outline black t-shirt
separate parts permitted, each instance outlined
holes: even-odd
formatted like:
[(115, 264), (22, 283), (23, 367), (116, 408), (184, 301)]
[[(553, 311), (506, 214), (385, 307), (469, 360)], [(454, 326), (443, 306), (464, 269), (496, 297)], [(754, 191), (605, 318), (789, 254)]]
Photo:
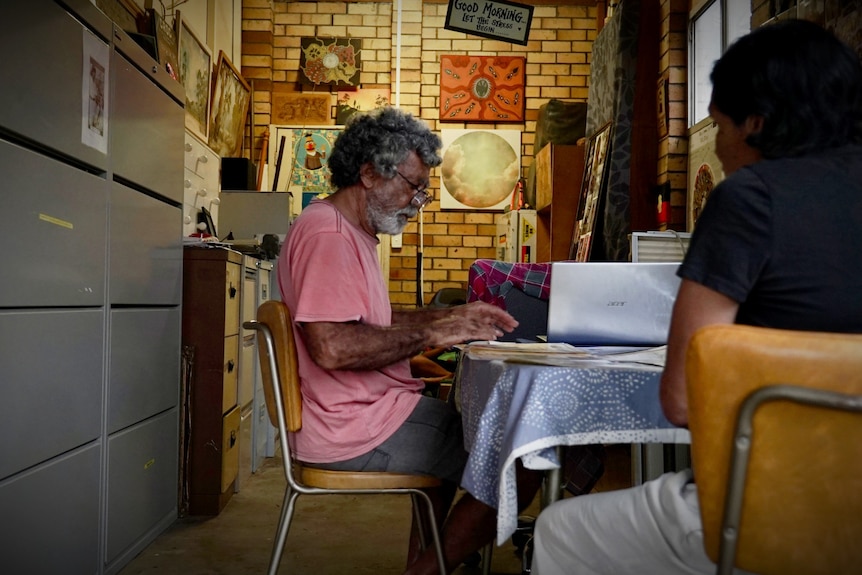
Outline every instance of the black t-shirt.
[(839, 332), (862, 332), (862, 146), (848, 146), (811, 156), (762, 161), (736, 171), (716, 187), (697, 223), (685, 261), (680, 268), (679, 275), (719, 292), (740, 303), (736, 323), (784, 329)]

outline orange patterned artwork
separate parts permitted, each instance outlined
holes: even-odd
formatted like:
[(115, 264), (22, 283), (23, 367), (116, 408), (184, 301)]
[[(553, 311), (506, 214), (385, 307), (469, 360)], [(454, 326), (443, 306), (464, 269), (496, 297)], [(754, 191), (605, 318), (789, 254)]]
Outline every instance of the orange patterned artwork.
[(522, 122), (524, 118), (524, 109), (525, 57), (505, 57), (441, 55), (440, 108), (440, 122)]

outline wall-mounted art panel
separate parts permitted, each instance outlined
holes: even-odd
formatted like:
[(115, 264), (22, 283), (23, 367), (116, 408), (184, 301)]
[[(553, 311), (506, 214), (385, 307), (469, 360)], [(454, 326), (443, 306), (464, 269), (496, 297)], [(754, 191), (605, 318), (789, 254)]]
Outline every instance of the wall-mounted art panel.
[(522, 122), (524, 118), (525, 57), (505, 57), (441, 55), (440, 106), (440, 122)]
[(502, 210), (511, 203), (511, 198), (520, 177), (520, 155), (521, 133), (517, 130), (480, 130), (442, 129), (441, 134), (443, 149), (443, 162), (441, 166), (441, 208), (465, 210)]
[(358, 86), (360, 77), (362, 40), (353, 38), (327, 38), (305, 37), (301, 39), (300, 70), (299, 78), (301, 83), (316, 85), (327, 84), (336, 85), (343, 83), (348, 86)]

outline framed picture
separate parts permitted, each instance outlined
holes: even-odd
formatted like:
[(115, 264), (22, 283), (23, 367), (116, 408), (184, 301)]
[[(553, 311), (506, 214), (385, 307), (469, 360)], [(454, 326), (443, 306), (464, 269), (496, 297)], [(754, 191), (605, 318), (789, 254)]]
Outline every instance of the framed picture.
[(509, 130), (441, 129), (443, 163), (441, 167), (441, 209), (452, 209), (488, 211), (501, 211), (511, 204), (512, 195), (520, 178), (520, 154), (521, 134), (519, 130)]
[(307, 93), (276, 90), (275, 85), (271, 95), (271, 120), (273, 124), (331, 125), (335, 123), (332, 118), (331, 94), (327, 92), (321, 93)]
[(208, 141), (209, 118), (211, 101), (212, 52), (193, 30), (178, 11), (176, 17), (178, 48), (178, 60), (180, 80), (184, 87), (186, 100), (185, 109), (185, 127), (206, 142)]
[(318, 85), (323, 84), (337, 85), (342, 82), (348, 86), (358, 86), (360, 81), (362, 40), (355, 38), (327, 38), (303, 37), (300, 41), (301, 45), (299, 79), (302, 84)]
[(148, 9), (147, 13), (148, 33), (155, 38), (156, 44), (157, 59), (160, 64), (174, 80), (179, 81), (177, 40), (175, 27), (171, 25), (154, 9)]
[(271, 124), (270, 129), (270, 142), (268, 158), (268, 170), (270, 181), (270, 191), (290, 191), (293, 195), (293, 210), (295, 216), (315, 197), (329, 194), (335, 191), (331, 186), (328, 162), (335, 141), (343, 129), (343, 126), (313, 127), (295, 125), (291, 126)]
[(500, 123), (509, 122), (524, 122), (524, 113), (525, 57), (497, 57), (487, 56), (441, 55), (440, 92), (439, 118), (441, 122), (463, 122), (467, 121)]
[(717, 129), (712, 119), (707, 117), (696, 124), (689, 129), (688, 179), (687, 194), (687, 228), (689, 232), (693, 231), (696, 222), (699, 217), (712, 190), (724, 177), (722, 166), (715, 152), (715, 136)]
[(367, 112), (377, 108), (389, 106), (390, 102), (391, 93), (389, 89), (370, 89), (360, 88), (356, 90), (346, 90), (338, 91), (337, 95), (336, 118), (336, 124), (345, 125), (350, 117), (358, 112)]
[(239, 157), (242, 149), (246, 120), (250, 102), (251, 90), (249, 85), (232, 63), (224, 52), (219, 52), (211, 106), (208, 145), (222, 157)]
[(608, 160), (610, 152), (610, 140), (612, 123), (607, 123), (588, 139), (585, 155), (585, 165), (580, 194), (579, 212), (573, 236), (570, 258), (577, 261), (589, 261), (590, 254), (593, 244), (593, 233), (596, 228), (596, 222), (601, 205), (601, 199), (606, 185)]

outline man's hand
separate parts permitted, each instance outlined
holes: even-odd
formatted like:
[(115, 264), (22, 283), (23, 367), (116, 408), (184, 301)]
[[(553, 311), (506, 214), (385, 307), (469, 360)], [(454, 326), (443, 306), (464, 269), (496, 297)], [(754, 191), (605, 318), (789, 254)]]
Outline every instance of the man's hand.
[(392, 326), (378, 326), (360, 323), (309, 322), (302, 324), (302, 335), (309, 353), (314, 361), (324, 369), (335, 370), (365, 370), (378, 369), (411, 357), (430, 347), (449, 347), (456, 344), (478, 340), (494, 340), (517, 327), (518, 323), (511, 315), (499, 308), (484, 302), (474, 302), (469, 304), (447, 308), (394, 312)]
[(495, 340), (506, 333), (510, 333), (518, 326), (518, 322), (507, 312), (488, 303), (476, 301), (469, 304), (447, 308), (449, 314), (431, 323), (432, 329), (429, 333), (428, 345), (445, 347), (470, 341), (481, 340)]

